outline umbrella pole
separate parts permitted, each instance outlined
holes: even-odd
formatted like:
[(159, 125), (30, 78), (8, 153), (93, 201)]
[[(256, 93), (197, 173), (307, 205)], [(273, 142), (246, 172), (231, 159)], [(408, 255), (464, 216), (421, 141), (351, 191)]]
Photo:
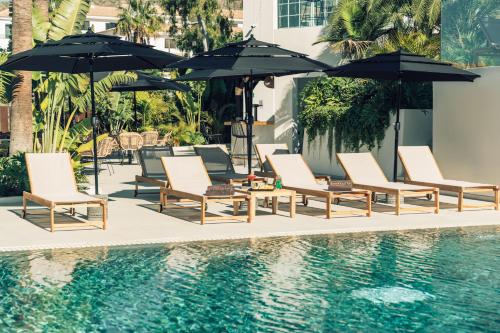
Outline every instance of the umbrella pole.
[[(135, 131), (138, 131), (138, 126), (137, 109), (137, 104), (136, 93), (134, 90), (133, 95), (133, 99), (134, 115), (134, 119)], [(144, 123), (144, 119), (143, 117), (143, 121)]]
[(94, 62), (92, 58), (89, 59), (90, 78), (91, 100), (91, 112), (92, 110), (91, 117), (92, 128), (93, 150), (94, 173), (95, 183), (95, 195), (99, 194), (98, 171), (97, 145), (97, 120), (95, 106), (94, 78), (93, 65)]
[(401, 87), (402, 83), (401, 79), (398, 79), (397, 85), (396, 108), (396, 121), (394, 125), (395, 133), (394, 150), (394, 154), (393, 177), (393, 181), (395, 182), (397, 181), (398, 169), (398, 152), (399, 142), (400, 122), (400, 118), (401, 96)]
[(253, 130), (253, 126), (254, 120), (252, 112), (253, 85), (253, 80), (251, 75), (245, 89), (246, 98), (245, 99), (245, 107), (247, 114), (247, 120), (246, 125), (247, 133), (247, 144), (248, 174), (251, 174), (252, 170), (252, 162)]

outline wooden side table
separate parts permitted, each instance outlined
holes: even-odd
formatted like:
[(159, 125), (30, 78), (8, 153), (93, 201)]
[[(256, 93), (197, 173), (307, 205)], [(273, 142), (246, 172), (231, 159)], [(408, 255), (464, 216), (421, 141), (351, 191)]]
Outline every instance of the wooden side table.
[(296, 210), (296, 193), (294, 190), (284, 189), (277, 189), (265, 191), (254, 191), (247, 189), (237, 189), (234, 191), (241, 193), (247, 194), (250, 198), (248, 210), (249, 220), (252, 221), (256, 214), (257, 204), (257, 199), (263, 199), (271, 197), (272, 199), (272, 213), (277, 215), (278, 205), (278, 197), (288, 197), (290, 203), (289, 214), (290, 218), (294, 218)]

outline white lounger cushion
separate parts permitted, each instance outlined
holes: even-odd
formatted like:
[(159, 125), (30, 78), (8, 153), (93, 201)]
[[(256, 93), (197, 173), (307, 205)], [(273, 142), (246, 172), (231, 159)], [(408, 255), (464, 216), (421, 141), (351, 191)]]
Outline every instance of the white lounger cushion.
[(30, 193), (50, 201), (63, 203), (68, 202), (79, 202), (96, 201), (97, 199), (79, 192), (77, 188), (70, 157), (68, 153), (27, 153), (26, 157), (31, 189)]
[(388, 183), (388, 180), (378, 164), (375, 160), (371, 153), (339, 153), (337, 155), (349, 177), (353, 183), (364, 184), (381, 184)]
[(371, 153), (340, 153), (336, 155), (341, 162), (353, 184), (366, 185), (370, 186), (387, 188), (405, 191), (422, 190), (428, 188), (422, 186), (406, 184), (397, 182), (389, 182), (378, 164)]
[(255, 144), (255, 148), (257, 152), (259, 160), (263, 168), (263, 171), (272, 171), (267, 160), (266, 156), (282, 154), (289, 154), (290, 152), (287, 145), (283, 143), (279, 144)]
[(275, 155), (267, 155), (266, 158), (271, 164), (276, 174), (280, 176), (282, 181), (283, 185), (287, 186), (300, 187), (316, 186), (317, 184), (315, 177), (300, 154), (279, 154)]
[(161, 158), (169, 183), (173, 190), (181, 191), (195, 194), (202, 195), (206, 192), (208, 186), (212, 185), (202, 160), (200, 156), (178, 156), (176, 157), (163, 157)]
[(411, 180), (415, 180), (435, 181), (444, 179), (436, 162), (428, 146), (400, 146), (398, 149), (399, 156), (403, 162), (408, 174), (408, 176)]
[(399, 155), (405, 167), (407, 175), (411, 181), (417, 181), (431, 183), (435, 183), (436, 185), (453, 186), (465, 188), (485, 187), (492, 186), (491, 184), (487, 184), (463, 181), (458, 180), (444, 179), (440, 170), (429, 147), (427, 146), (399, 146), (398, 151)]

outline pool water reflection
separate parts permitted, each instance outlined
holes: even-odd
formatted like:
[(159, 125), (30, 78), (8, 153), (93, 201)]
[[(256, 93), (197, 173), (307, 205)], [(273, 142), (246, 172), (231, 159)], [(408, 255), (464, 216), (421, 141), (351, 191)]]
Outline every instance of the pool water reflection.
[(500, 331), (500, 233), (498, 228), (300, 237), (136, 247), (121, 247), (42, 251), (0, 254), (0, 331), (86, 332), (91, 331), (178, 332), (329, 332), (333, 331), (406, 332), (453, 332)]

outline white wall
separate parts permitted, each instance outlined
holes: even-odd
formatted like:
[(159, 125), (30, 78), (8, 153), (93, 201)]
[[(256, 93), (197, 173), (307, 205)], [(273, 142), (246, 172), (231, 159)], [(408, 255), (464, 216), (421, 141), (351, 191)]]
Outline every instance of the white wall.
[[(399, 145), (432, 145), (432, 121), (433, 115), (430, 110), (401, 110), (400, 122), (401, 122), (400, 136)], [(344, 178), (344, 172), (336, 161), (334, 147), (331, 159), (328, 147), (326, 135), (308, 144), (307, 136), (305, 139), (303, 153), (311, 168), (317, 173), (321, 174), (332, 175), (340, 178)], [(375, 148), (372, 152), (388, 179), (392, 179), (393, 172), (394, 136), (394, 130), (392, 125), (387, 130), (380, 149)], [(399, 177), (403, 175), (400, 160), (398, 162)], [(392, 124), (395, 120), (394, 116), (391, 122)], [(360, 151), (369, 151), (365, 148)]]
[[(244, 12), (243, 31), (245, 37), (253, 25), (252, 33), (256, 39), (277, 44), (284, 48), (307, 54), (311, 57), (332, 64), (336, 64), (338, 60), (329, 50), (326, 44), (311, 45), (317, 40), (323, 27), (310, 27), (277, 29), (277, 0), (244, 0), (243, 5)], [(296, 125), (292, 118), (297, 111), (297, 93), (294, 78), (301, 77), (313, 77), (319, 74), (303, 74), (291, 76), (275, 78), (275, 89), (269, 89), (260, 84), (254, 89), (254, 102), (262, 101), (263, 106), (259, 111), (259, 120), (272, 120), (276, 123), (270, 128), (257, 129), (255, 141), (269, 143), (268, 139), (274, 137), (274, 142), (284, 142), (291, 145), (296, 129)], [(270, 136), (269, 131), (274, 132)]]
[[(245, 36), (253, 25), (252, 33), (257, 39), (278, 44), (287, 49), (307, 54), (311, 57), (334, 66), (338, 63), (339, 57), (333, 54), (326, 43), (313, 45), (321, 34), (323, 27), (306, 27), (277, 29), (277, 0), (244, 0), (244, 18), (243, 31)], [(270, 138), (274, 137), (274, 142), (283, 142), (291, 146), (296, 130), (296, 125), (294, 118), (298, 111), (298, 91), (296, 78), (303, 77), (315, 77), (318, 73), (275, 78), (275, 89), (269, 89), (260, 84), (255, 89), (254, 102), (263, 101), (263, 107), (259, 114), (259, 120), (274, 120), (275, 124), (269, 128), (256, 130), (256, 142), (273, 143)], [(428, 144), (432, 139), (432, 114), (414, 110), (403, 111), (401, 119), (402, 124), (400, 142), (407, 145)], [(314, 172), (338, 176), (344, 175), (333, 158), (330, 162), (326, 138), (318, 139), (309, 144), (305, 138), (304, 156)], [(392, 127), (389, 128), (381, 149), (373, 152), (388, 176), (392, 179), (394, 134)], [(272, 136), (267, 132), (263, 135), (262, 131), (273, 131)]]
[(484, 67), (470, 70), (482, 76), (472, 83), (458, 82), (434, 83), (434, 153), (445, 177), (455, 179), (500, 184), (500, 67)]

